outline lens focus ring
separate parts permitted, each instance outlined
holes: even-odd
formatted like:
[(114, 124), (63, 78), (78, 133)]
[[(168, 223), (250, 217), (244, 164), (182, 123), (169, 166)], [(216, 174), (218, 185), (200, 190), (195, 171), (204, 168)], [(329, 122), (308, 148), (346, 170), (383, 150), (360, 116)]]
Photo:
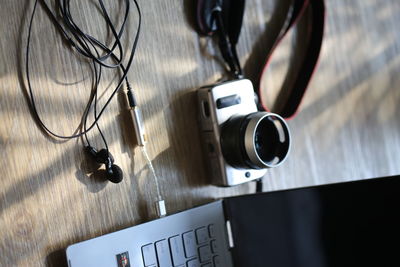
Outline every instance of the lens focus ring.
[(237, 168), (245, 168), (258, 169), (275, 167), (282, 163), (287, 157), (290, 147), (290, 135), (288, 127), (285, 121), (278, 115), (266, 112), (256, 112), (243, 116), (234, 116), (222, 125), (221, 130), (221, 146), (224, 157), (228, 164)]

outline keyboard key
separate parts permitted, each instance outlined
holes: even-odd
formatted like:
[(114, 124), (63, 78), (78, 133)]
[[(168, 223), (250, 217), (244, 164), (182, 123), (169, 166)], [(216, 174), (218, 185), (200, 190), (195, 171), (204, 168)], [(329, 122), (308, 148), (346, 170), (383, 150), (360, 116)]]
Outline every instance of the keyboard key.
[(142, 252), (142, 255), (145, 267), (150, 266), (156, 265), (157, 263), (156, 255), (155, 251), (154, 246), (153, 244), (149, 244), (147, 245), (146, 245), (141, 248)]
[(199, 250), (200, 262), (203, 263), (210, 260), (212, 255), (211, 250), (209, 245), (205, 245), (200, 247), (199, 246)]
[(201, 227), (203, 228), (196, 229), (196, 236), (197, 242), (198, 244), (202, 244), (208, 241), (208, 232), (206, 227)]
[(213, 259), (214, 267), (222, 267), (222, 265), (221, 261), (220, 256), (216, 255)]
[(202, 265), (200, 266), (202, 267), (212, 267), (212, 263), (207, 263)]
[(200, 267), (200, 263), (199, 263), (198, 259), (194, 259), (187, 262), (187, 267)]
[(158, 263), (159, 263), (159, 267), (171, 267), (172, 265), (171, 257), (170, 256), (170, 252), (167, 240), (164, 239), (155, 243), (157, 255)]
[(214, 238), (215, 236), (215, 226), (212, 224), (211, 223), (208, 227), (208, 230), (210, 238)]
[(185, 264), (185, 257), (182, 240), (178, 235), (170, 238), (169, 239), (169, 243), (171, 251), (172, 257), (173, 262), (174, 266), (179, 266)]
[(197, 247), (195, 239), (195, 236), (193, 231), (191, 231), (183, 234), (183, 239), (185, 254), (187, 258), (189, 258), (195, 256), (196, 256), (197, 252), (197, 250), (196, 252)]
[(212, 240), (210, 244), (211, 244), (211, 249), (212, 253), (216, 253), (217, 251), (217, 241), (216, 240)]

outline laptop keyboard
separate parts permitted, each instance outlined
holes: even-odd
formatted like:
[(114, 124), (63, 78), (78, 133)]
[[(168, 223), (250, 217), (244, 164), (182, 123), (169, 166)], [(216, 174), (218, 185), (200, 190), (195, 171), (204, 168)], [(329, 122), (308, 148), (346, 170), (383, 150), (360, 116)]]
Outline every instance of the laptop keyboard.
[(142, 250), (143, 262), (145, 267), (221, 267), (219, 256), (217, 254), (217, 244), (215, 231), (213, 223), (210, 225), (198, 228), (194, 230), (185, 232), (181, 234), (172, 236), (155, 242), (144, 245), (141, 249)]

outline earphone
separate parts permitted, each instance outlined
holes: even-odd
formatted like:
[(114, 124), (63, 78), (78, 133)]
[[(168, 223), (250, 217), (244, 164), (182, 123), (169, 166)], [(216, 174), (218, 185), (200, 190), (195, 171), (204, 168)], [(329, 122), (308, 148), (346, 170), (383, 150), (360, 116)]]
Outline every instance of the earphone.
[[(105, 165), (108, 180), (114, 183), (118, 183), (122, 181), (123, 175), (121, 168), (114, 163), (114, 159), (109, 151), (108, 145), (105, 137), (98, 123), (102, 115), (124, 82), (125, 81), (129, 92), (131, 88), (127, 74), (132, 64), (138, 42), (141, 25), (141, 12), (137, 0), (121, 0), (125, 5), (125, 14), (120, 16), (121, 20), (118, 24), (119, 28), (111, 21), (109, 12), (105, 7), (103, 0), (98, 1), (99, 5), (98, 7), (107, 25), (107, 29), (111, 32), (114, 39), (111, 45), (102, 42), (88, 33), (75, 22), (70, 10), (71, 0), (57, 0), (56, 9), (53, 11), (48, 5), (45, 0), (35, 0), (29, 25), (26, 49), (26, 58), (25, 67), (29, 97), (29, 103), (35, 118), (38, 124), (46, 133), (52, 137), (67, 140), (75, 138), (84, 137), (86, 142), (86, 150), (95, 161), (96, 163)], [(79, 54), (82, 58), (86, 59), (88, 64), (92, 65), (93, 71), (93, 83), (90, 96), (85, 109), (82, 115), (82, 123), (79, 128), (82, 130), (69, 135), (62, 135), (57, 133), (48, 127), (42, 119), (37, 108), (30, 77), (30, 51), (32, 31), (32, 27), (37, 7), (39, 1), (47, 14), (54, 24), (59, 33), (70, 47), (69, 48)], [(102, 76), (103, 68), (119, 70), (122, 74), (111, 94), (102, 107), (98, 107), (98, 89)], [(124, 51), (126, 50), (121, 42), (121, 38), (125, 32), (127, 22), (130, 12), (131, 1), (137, 11), (138, 24), (136, 33), (129, 53), (126, 62), (124, 62)], [(98, 151), (91, 145), (87, 133), (94, 128), (96, 127), (104, 143), (105, 148)], [(92, 109), (94, 117), (92, 122), (88, 123), (88, 117)]]
[(121, 182), (123, 178), (123, 174), (122, 170), (118, 165), (114, 164), (114, 159), (112, 155), (108, 150), (104, 148), (98, 151), (93, 147), (89, 145), (85, 147), (86, 151), (93, 159), (96, 163), (101, 164), (105, 164), (106, 172), (106, 176), (108, 180), (114, 183), (119, 183)]

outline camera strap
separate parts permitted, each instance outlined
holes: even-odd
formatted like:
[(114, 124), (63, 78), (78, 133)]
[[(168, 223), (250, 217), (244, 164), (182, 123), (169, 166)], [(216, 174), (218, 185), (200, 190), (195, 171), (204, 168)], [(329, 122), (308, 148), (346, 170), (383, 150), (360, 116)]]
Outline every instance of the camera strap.
[[(293, 118), (297, 112), (308, 85), (316, 68), (323, 40), (325, 16), (325, 11), (324, 0), (293, 0), (288, 10), (285, 21), (277, 37), (273, 43), (272, 47), (267, 53), (264, 66), (260, 74), (257, 92), (259, 100), (258, 106), (259, 110), (270, 111), (263, 102), (263, 97), (261, 87), (261, 81), (269, 65), (273, 53), (292, 27), (296, 25), (302, 17), (309, 19), (307, 25), (308, 27), (305, 36), (301, 38), (305, 43), (305, 53), (302, 58), (297, 72), (290, 85), (283, 87), (288, 87), (281, 91), (278, 98), (279, 102), (279, 106), (274, 111), (286, 119)], [(242, 70), (236, 50), (236, 46), (238, 41), (242, 24), (245, 4), (245, 0), (197, 0), (197, 7), (196, 11), (197, 23), (200, 33), (207, 35), (217, 34), (221, 53), (229, 69), (229, 73), (236, 79), (243, 77)]]
[(321, 48), (323, 39), (325, 16), (325, 8), (323, 0), (293, 0), (293, 3), (287, 14), (287, 18), (285, 24), (267, 55), (263, 69), (260, 75), (258, 87), (259, 109), (261, 110), (270, 111), (263, 102), (263, 99), (261, 87), (261, 81), (269, 65), (273, 53), (292, 27), (295, 26), (302, 17), (308, 13), (311, 17), (308, 26), (305, 38), (302, 38), (307, 44), (303, 58), (299, 68), (291, 84), (290, 88), (286, 88), (288, 94), (285, 100), (275, 112), (279, 114), (286, 119), (291, 119), (296, 115), (299, 107), (315, 69), (316, 69)]
[[(279, 104), (274, 111), (286, 119), (294, 118), (308, 85), (316, 68), (321, 48), (323, 38), (325, 14), (324, 0), (293, 0), (287, 13), (285, 21), (277, 37), (273, 43), (272, 47), (267, 53), (264, 66), (260, 74), (257, 92), (259, 100), (258, 106), (259, 110), (270, 111), (263, 102), (263, 90), (261, 90), (261, 81), (269, 65), (273, 53), (292, 27), (297, 25), (298, 21), (303, 17), (308, 19), (307, 26), (307, 30), (305, 36), (300, 36), (305, 43), (305, 53), (302, 58), (297, 72), (291, 80), (291, 84), (282, 87), (289, 87), (281, 91), (278, 98)], [(243, 17), (245, 4), (245, 0), (198, 0), (197, 11), (197, 17), (199, 29), (202, 34), (211, 35), (217, 32), (219, 45), (222, 55), (229, 69), (230, 74), (236, 79), (243, 77), (241, 66), (236, 51), (236, 47), (240, 33)]]

